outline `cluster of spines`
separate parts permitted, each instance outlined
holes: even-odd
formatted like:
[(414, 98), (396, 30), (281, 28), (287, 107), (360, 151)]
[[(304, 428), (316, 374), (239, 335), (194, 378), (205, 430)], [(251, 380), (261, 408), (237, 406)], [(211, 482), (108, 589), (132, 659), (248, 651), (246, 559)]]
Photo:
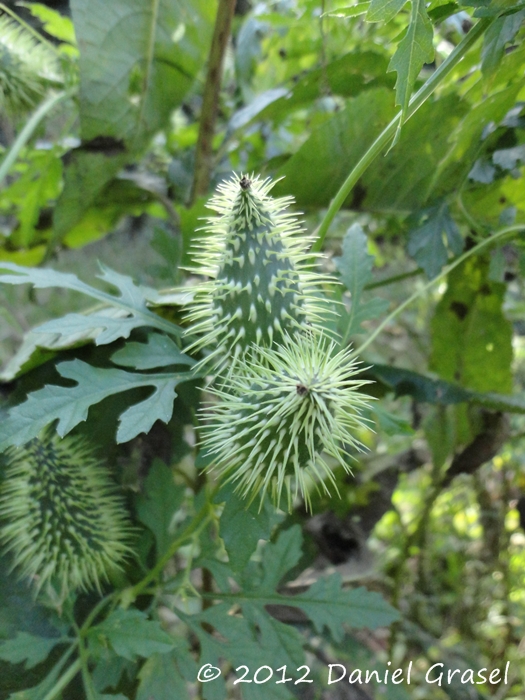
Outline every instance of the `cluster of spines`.
[(195, 289), (195, 301), (188, 318), (192, 324), (191, 333), (201, 335), (192, 348), (214, 348), (207, 359), (216, 367), (226, 360), (236, 359), (253, 344), (269, 347), (283, 341), (284, 335), (303, 331), (311, 324), (318, 324), (321, 315), (326, 315), (327, 308), (319, 302), (318, 291), (326, 277), (311, 271), (312, 256), (305, 249), (308, 243), (296, 218), (285, 210), (293, 200), (288, 197), (273, 199), (269, 193), (275, 182), (242, 176), (221, 184), (208, 206), (219, 215), (208, 219), (207, 236), (195, 257), (199, 267), (194, 270), (211, 278)]
[(296, 218), (285, 210), (294, 200), (289, 197), (274, 200), (269, 193), (275, 182), (242, 176), (234, 178), (220, 185), (209, 206), (218, 215), (208, 220), (207, 235), (195, 260), (200, 265), (193, 271), (210, 277), (195, 290), (193, 307), (188, 316), (191, 323), (188, 333), (201, 335), (191, 347), (210, 351), (203, 361), (217, 377), (210, 389), (219, 400), (206, 412), (202, 433), (205, 450), (213, 460), (212, 468), (237, 484), (237, 490), (247, 498), (264, 497), (269, 492), (275, 504), (280, 505), (282, 493), (286, 492), (288, 509), (300, 490), (309, 508), (311, 486), (321, 484), (328, 493), (327, 482), (337, 489), (332, 467), (334, 463), (349, 471), (349, 462), (362, 445), (356, 436), (367, 424), (360, 412), (369, 405), (359, 389), (368, 382), (352, 379), (359, 372), (349, 350), (335, 352), (335, 344), (327, 339), (324, 328), (330, 307), (322, 299), (321, 288), (331, 278), (314, 271), (312, 265), (317, 259), (307, 249), (310, 240), (304, 234)]
[(59, 67), (56, 57), (43, 41), (39, 41), (24, 27), (3, 14), (0, 18), (0, 107), (7, 112), (16, 116), (22, 111), (34, 108), (44, 94), (47, 86), (52, 83), (61, 82)]
[(22, 448), (10, 448), (5, 454), (7, 465), (0, 498), (0, 540), (13, 558), (13, 566), (21, 576), (29, 578), (37, 591), (49, 585), (61, 601), (74, 589), (98, 589), (111, 571), (117, 569), (131, 550), (128, 544), (131, 529), (125, 514), (124, 504), (106, 470), (97, 460), (83, 440), (70, 437), (62, 439), (49, 431), (40, 439), (34, 439)]
[(322, 484), (328, 494), (327, 481), (337, 490), (331, 467), (323, 455), (330, 457), (348, 473), (351, 454), (363, 448), (356, 436), (368, 426), (359, 413), (368, 407), (368, 398), (358, 391), (367, 381), (354, 378), (360, 371), (349, 350), (335, 351), (335, 344), (320, 337), (312, 338), (307, 335), (300, 335), (293, 339), (286, 337), (284, 343), (272, 349), (253, 348), (248, 359), (239, 361), (236, 374), (229, 380), (227, 389), (215, 388), (211, 389), (221, 400), (214, 409), (210, 422), (204, 429), (206, 449), (215, 457), (215, 468), (238, 486), (238, 490), (246, 497), (264, 496), (269, 490), (275, 503), (279, 505), (282, 491), (286, 491), (288, 509), (300, 490), (309, 506), (309, 482)]

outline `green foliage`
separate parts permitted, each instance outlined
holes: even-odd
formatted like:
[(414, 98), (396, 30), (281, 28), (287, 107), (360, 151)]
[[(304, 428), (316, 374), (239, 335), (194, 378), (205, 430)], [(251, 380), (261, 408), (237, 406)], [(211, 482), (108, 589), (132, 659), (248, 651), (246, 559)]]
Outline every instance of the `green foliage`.
[(170, 635), (163, 631), (159, 623), (148, 619), (146, 614), (136, 609), (118, 609), (113, 612), (102, 622), (92, 628), (88, 640), (92, 639), (94, 643), (103, 644), (108, 642), (117, 655), (132, 661), (137, 655), (147, 658), (155, 654), (167, 653), (173, 646), (173, 641)]
[(57, 370), (61, 377), (77, 382), (74, 388), (54, 385), (49, 385), (29, 395), (24, 403), (12, 409), (9, 418), (4, 421), (0, 429), (0, 444), (4, 447), (10, 444), (20, 445), (34, 437), (52, 421), (58, 420), (57, 431), (61, 438), (86, 419), (90, 407), (115, 394), (141, 387), (154, 387), (155, 391), (149, 397), (127, 409), (121, 414), (116, 438), (117, 442), (127, 442), (142, 432), (148, 432), (156, 420), (168, 421), (171, 416), (176, 395), (175, 389), (179, 383), (194, 379), (195, 375), (191, 373), (169, 373), (157, 375), (132, 373), (117, 369), (105, 369), (94, 367), (79, 360), (57, 364)]
[(501, 393), (510, 393), (512, 389), (512, 376), (510, 364), (512, 359), (512, 330), (509, 322), (505, 319), (502, 309), (504, 286), (488, 279), (488, 265), (486, 260), (480, 258), (468, 262), (450, 275), (448, 288), (436, 309), (432, 322), (433, 349), (430, 364), (444, 379), (453, 380), (466, 387), (481, 392), (497, 391)]
[(399, 44), (388, 68), (397, 72), (396, 93), (396, 103), (402, 107), (403, 114), (402, 121), (407, 110), (413, 86), (424, 64), (432, 61), (434, 57), (433, 38), (433, 28), (426, 9), (426, 4), (421, 0), (411, 0), (411, 10), (410, 21), (405, 35)]
[(39, 637), (23, 632), (18, 632), (15, 638), (4, 642), (0, 646), (0, 659), (16, 664), (24, 662), (24, 667), (27, 671), (45, 660), (56, 645), (63, 641), (59, 638), (45, 638)]
[(247, 509), (245, 500), (240, 498), (234, 493), (232, 488), (228, 486), (217, 495), (218, 502), (225, 501), (225, 506), (221, 516), (220, 527), (220, 533), (229, 557), (230, 566), (234, 572), (242, 572), (248, 563), (260, 539), (267, 539), (270, 533), (270, 523), (269, 512), (265, 509), (260, 511), (258, 504), (251, 503)]
[(175, 484), (172, 472), (163, 464), (159, 461), (155, 461), (149, 473), (144, 486), (144, 494), (139, 496), (137, 507), (137, 513), (141, 522), (148, 526), (155, 536), (156, 543), (157, 557), (162, 556), (167, 550), (170, 542), (173, 538), (172, 525), (174, 517), (181, 506), (184, 496), (184, 490)]
[(384, 300), (376, 298), (363, 302), (362, 297), (365, 286), (371, 281), (374, 257), (367, 252), (367, 238), (359, 224), (354, 224), (347, 232), (343, 240), (341, 257), (335, 259), (343, 283), (351, 295), (351, 303), (350, 312), (346, 315), (341, 314), (340, 327), (344, 342), (354, 334), (363, 332), (361, 324), (365, 321), (382, 315), (386, 309), (387, 304)]
[(344, 180), (348, 170), (345, 164), (349, 162), (355, 162), (361, 157), (393, 115), (393, 104), (391, 96), (385, 88), (370, 89), (356, 97), (349, 100), (345, 109), (317, 128), (276, 174), (285, 178), (274, 189), (276, 194), (293, 193), (299, 206), (319, 207), (328, 203)]
[[(407, 251), (425, 271), (429, 278), (435, 277), (445, 265), (448, 259), (447, 246), (456, 257), (462, 252), (464, 243), (458, 228), (451, 216), (447, 203), (441, 203), (427, 209), (418, 214), (419, 221), (411, 231)], [(445, 237), (447, 248), (444, 242)]]
[[(4, 549), (0, 554), (0, 696), (14, 700), (292, 699), (306, 694), (316, 698), (343, 690), (326, 686), (329, 662), (383, 673), (413, 661), (411, 686), (375, 683), (365, 692), (392, 700), (506, 696), (519, 699), (525, 682), (519, 656), (525, 613), (523, 535), (524, 342), (525, 206), (524, 3), (495, 0), (415, 0), (239, 2), (196, 0), (72, 0), (70, 17), (39, 3), (25, 3), (27, 22), (5, 7), (0, 31), (0, 138), (4, 152), (0, 166), (0, 498)], [(425, 673), (438, 660), (450, 669), (510, 666), (508, 686), (427, 683)], [(80, 469), (73, 445), (92, 443), (100, 480), (115, 485), (111, 496), (90, 481), (91, 462)], [(124, 557), (110, 523), (97, 529), (109, 499), (127, 524)], [(57, 454), (28, 468), (31, 442), (44, 429)], [(61, 588), (57, 581), (75, 556), (81, 575)], [(192, 191), (195, 171), (209, 174), (209, 191)], [(100, 537), (108, 542), (107, 567), (97, 558)], [(221, 675), (212, 682), (199, 681), (211, 664)], [(285, 493), (287, 513), (275, 505)], [(293, 199), (305, 213), (300, 225)], [(217, 185), (224, 195), (208, 200)]]

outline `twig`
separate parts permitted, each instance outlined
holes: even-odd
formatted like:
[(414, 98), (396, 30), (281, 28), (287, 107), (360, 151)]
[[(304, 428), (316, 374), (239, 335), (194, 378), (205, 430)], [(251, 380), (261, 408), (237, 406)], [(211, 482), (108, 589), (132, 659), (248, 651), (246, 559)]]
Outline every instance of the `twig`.
[(219, 0), (213, 36), (208, 62), (206, 81), (204, 90), (200, 124), (195, 159), (194, 177), (190, 201), (190, 206), (198, 196), (207, 194), (212, 168), (213, 140), (220, 90), (223, 64), (231, 29), (236, 0)]

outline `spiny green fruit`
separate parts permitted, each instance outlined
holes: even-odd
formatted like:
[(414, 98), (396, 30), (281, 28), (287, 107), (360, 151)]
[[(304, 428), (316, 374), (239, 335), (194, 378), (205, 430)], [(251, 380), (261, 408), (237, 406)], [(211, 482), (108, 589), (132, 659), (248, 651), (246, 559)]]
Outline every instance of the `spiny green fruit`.
[(29, 31), (3, 14), (0, 18), (0, 108), (16, 117), (19, 113), (35, 107), (42, 98), (47, 88), (52, 84), (62, 81), (57, 59), (51, 50), (43, 41), (39, 42)]
[(40, 439), (34, 439), (21, 448), (10, 448), (5, 454), (7, 466), (0, 496), (0, 540), (13, 558), (13, 567), (17, 569), (21, 577), (30, 577), (37, 591), (50, 585), (61, 601), (74, 589), (100, 589), (101, 581), (107, 579), (109, 571), (117, 569), (131, 550), (127, 543), (131, 532), (125, 513), (125, 507), (106, 471), (98, 462), (84, 441), (73, 437), (62, 439), (49, 431)]
[(251, 178), (244, 175), (222, 183), (208, 205), (218, 216), (208, 219), (207, 235), (195, 259), (199, 266), (194, 271), (208, 276), (209, 280), (195, 288), (195, 301), (188, 317), (193, 324), (188, 332), (202, 335), (191, 348), (208, 348), (212, 351), (207, 360), (215, 362), (215, 367), (240, 356), (252, 345), (271, 347), (273, 343), (283, 343), (284, 333), (292, 335), (296, 332), (305, 330), (310, 324), (319, 325), (320, 315), (326, 315), (327, 307), (323, 306), (316, 295), (326, 276), (310, 271), (311, 254), (305, 250), (309, 240), (304, 236), (297, 220), (284, 210), (294, 201), (291, 197), (275, 199), (268, 194), (275, 183), (269, 179)]
[(362, 445), (356, 436), (368, 423), (359, 413), (368, 407), (368, 397), (359, 392), (360, 387), (370, 382), (354, 378), (360, 371), (348, 348), (335, 353), (335, 344), (314, 333), (297, 334), (293, 339), (285, 335), (283, 343), (270, 349), (252, 349), (249, 357), (238, 361), (235, 374), (227, 378), (228, 386), (211, 389), (221, 400), (208, 411), (208, 424), (204, 426), (203, 444), (213, 460), (212, 468), (238, 484), (237, 489), (244, 497), (263, 498), (269, 491), (276, 506), (280, 504), (282, 492), (286, 491), (288, 510), (294, 497), (300, 490), (309, 508), (309, 481), (320, 482), (328, 494), (325, 479), (337, 488), (327, 457), (331, 457), (348, 472), (352, 451), (361, 451)]

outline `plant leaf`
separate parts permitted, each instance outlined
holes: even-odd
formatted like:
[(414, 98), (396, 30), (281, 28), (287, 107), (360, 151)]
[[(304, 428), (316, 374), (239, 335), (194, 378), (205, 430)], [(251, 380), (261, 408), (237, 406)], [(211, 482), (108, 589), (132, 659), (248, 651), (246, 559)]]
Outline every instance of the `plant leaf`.
[[(183, 700), (189, 698), (187, 684), (180, 672), (176, 662), (176, 658), (173, 653), (160, 654), (156, 653), (151, 656), (142, 667), (138, 675), (140, 682), (137, 692), (136, 700), (149, 700), (154, 699), (162, 700), (170, 698), (175, 698)], [(193, 663), (193, 660), (186, 650), (186, 655)], [(197, 677), (195, 672), (193, 678)]]
[(155, 536), (158, 558), (164, 554), (173, 538), (173, 534), (170, 529), (173, 518), (182, 503), (184, 496), (184, 488), (175, 484), (172, 471), (164, 464), (157, 458), (153, 463), (145, 482), (145, 493), (137, 498), (137, 511), (139, 519), (148, 526)]
[(302, 552), (301, 549), (303, 539), (299, 525), (295, 525), (285, 531), (281, 532), (275, 544), (268, 542), (263, 551), (262, 563), (264, 574), (261, 582), (256, 588), (261, 592), (274, 591), (285, 574), (297, 564), (301, 557)]
[(353, 224), (348, 230), (343, 241), (341, 257), (334, 259), (342, 281), (351, 294), (351, 306), (349, 314), (341, 315), (340, 330), (345, 342), (352, 334), (362, 332), (361, 323), (366, 320), (377, 317), (383, 313), (388, 306), (388, 302), (381, 299), (373, 299), (362, 303), (362, 295), (364, 288), (372, 276), (374, 257), (368, 253), (367, 238), (363, 230), (359, 224)]
[[(65, 273), (43, 268), (28, 268), (0, 261), (0, 282), (8, 284), (20, 284), (31, 283), (36, 289), (56, 287), (76, 291), (113, 306), (123, 309), (131, 316), (142, 320), (141, 324), (155, 327), (177, 336), (181, 336), (181, 329), (152, 312), (147, 308), (145, 291), (136, 285), (131, 278), (120, 274), (101, 264), (102, 273), (99, 277), (119, 290), (120, 296), (115, 296), (101, 291), (81, 281), (73, 273)], [(100, 329), (104, 319), (97, 319), (97, 313), (94, 320), (88, 315), (84, 326), (82, 321), (78, 319), (79, 314), (71, 314), (70, 318), (73, 324), (72, 333), (76, 334), (80, 328), (84, 334)], [(67, 326), (60, 318), (57, 322), (50, 321), (44, 325), (43, 333), (55, 332), (68, 335)], [(121, 329), (129, 334), (129, 330), (125, 323)]]
[(64, 176), (64, 189), (57, 203), (54, 216), (54, 241), (61, 241), (67, 232), (80, 221), (97, 196), (125, 164), (142, 152), (154, 134), (168, 124), (171, 112), (180, 105), (203, 64), (208, 50), (216, 4), (207, 0), (175, 0), (169, 3), (158, 0), (112, 0), (109, 6), (106, 0), (72, 0), (71, 9), (80, 52), (80, 125), (83, 145), (71, 152)]
[(148, 620), (146, 614), (134, 608), (125, 610), (120, 608), (114, 611), (102, 622), (91, 629), (88, 635), (97, 639), (101, 636), (107, 639), (116, 653), (129, 660), (134, 660), (135, 656), (149, 657), (156, 653), (165, 654), (174, 647), (174, 641), (170, 635), (165, 632), (157, 621)]
[(148, 335), (147, 343), (130, 342), (126, 344), (123, 348), (112, 355), (112, 362), (121, 366), (132, 367), (138, 370), (146, 370), (173, 365), (194, 365), (195, 361), (189, 356), (183, 353), (171, 339), (163, 334), (153, 333)]
[(353, 5), (338, 7), (326, 13), (324, 13), (328, 16), (342, 18), (357, 16), (364, 14), (369, 10), (370, 4), (370, 0), (366, 0), (368, 1), (359, 2)]
[(458, 255), (462, 252), (464, 243), (458, 228), (450, 214), (449, 207), (445, 202), (426, 209), (419, 216), (420, 223), (416, 227), (411, 229), (408, 247), (408, 252), (425, 271), (429, 278), (435, 277), (448, 262), (448, 254), (444, 240), (445, 236), (449, 248), (454, 255)]
[(400, 105), (402, 110), (401, 126), (404, 121), (413, 87), (423, 65), (432, 61), (434, 57), (433, 36), (433, 27), (426, 10), (425, 0), (411, 0), (411, 12), (410, 21), (405, 35), (399, 44), (389, 64), (389, 71), (397, 71), (396, 92), (396, 104)]
[(512, 392), (512, 325), (505, 317), (502, 309), (506, 285), (489, 280), (489, 258), (479, 257), (469, 259), (449, 274), (447, 289), (437, 307), (431, 324), (432, 342), (431, 368), (447, 381), (454, 380), (466, 388), (479, 392)]
[(366, 21), (373, 22), (377, 22), (381, 21), (386, 23), (393, 19), (403, 7), (406, 4), (407, 0), (372, 0), (366, 17)]
[(292, 157), (276, 173), (277, 177), (286, 177), (273, 187), (274, 196), (279, 196), (293, 194), (299, 206), (317, 207), (327, 206), (346, 178), (349, 168), (356, 164), (390, 120), (394, 114), (391, 91), (384, 88), (374, 88), (366, 91), (347, 101), (345, 108), (326, 121), (311, 134)]
[(23, 632), (18, 632), (15, 638), (5, 641), (0, 644), (0, 659), (15, 664), (25, 662), (24, 668), (28, 670), (45, 660), (54, 647), (65, 640), (58, 638), (47, 638), (39, 637)]
[(257, 545), (258, 541), (269, 537), (270, 521), (268, 510), (262, 509), (259, 513), (259, 504), (254, 502), (248, 505), (246, 501), (235, 494), (233, 486), (227, 485), (217, 494), (216, 503), (226, 502), (220, 521), (220, 533), (228, 553), (232, 570), (237, 573), (242, 571), (247, 564)]
[(497, 18), (488, 28), (483, 37), (483, 45), (481, 54), (482, 58), (481, 68), (484, 75), (489, 75), (495, 72), (504, 53), (505, 45), (513, 40), (520, 28), (522, 23), (525, 18), (525, 8), (514, 13)]
[(371, 379), (388, 390), (393, 391), (396, 397), (407, 395), (412, 396), (417, 402), (443, 405), (465, 403), (482, 406), (493, 411), (498, 411), (521, 414), (525, 413), (525, 396), (512, 395), (508, 396), (492, 392), (483, 393), (469, 390), (445, 380), (431, 378), (412, 371), (401, 368), (378, 364), (368, 368), (361, 377)]
[(290, 598), (290, 604), (301, 608), (310, 618), (318, 632), (322, 633), (324, 626), (329, 629), (335, 641), (341, 641), (343, 637), (343, 622), (356, 629), (364, 628), (373, 629), (378, 627), (386, 626), (400, 618), (399, 612), (392, 607), (377, 593), (371, 592), (364, 588), (346, 590), (342, 588), (342, 581), (340, 575), (336, 573), (327, 578), (321, 578), (317, 581), (304, 593)]
[(155, 420), (159, 419), (167, 422), (171, 416), (173, 401), (176, 397), (175, 388), (179, 383), (193, 379), (195, 375), (191, 373), (143, 375), (132, 373), (117, 369), (105, 369), (94, 367), (77, 359), (57, 364), (57, 370), (62, 377), (78, 382), (75, 387), (48, 385), (30, 394), (25, 402), (12, 408), (0, 427), (0, 449), (13, 445), (20, 445), (35, 437), (43, 428), (54, 420), (58, 420), (57, 432), (62, 437), (87, 418), (89, 408), (111, 395), (135, 388), (153, 386), (156, 390), (154, 394), (122, 414), (116, 440), (122, 442), (129, 440), (145, 430), (149, 430)]

